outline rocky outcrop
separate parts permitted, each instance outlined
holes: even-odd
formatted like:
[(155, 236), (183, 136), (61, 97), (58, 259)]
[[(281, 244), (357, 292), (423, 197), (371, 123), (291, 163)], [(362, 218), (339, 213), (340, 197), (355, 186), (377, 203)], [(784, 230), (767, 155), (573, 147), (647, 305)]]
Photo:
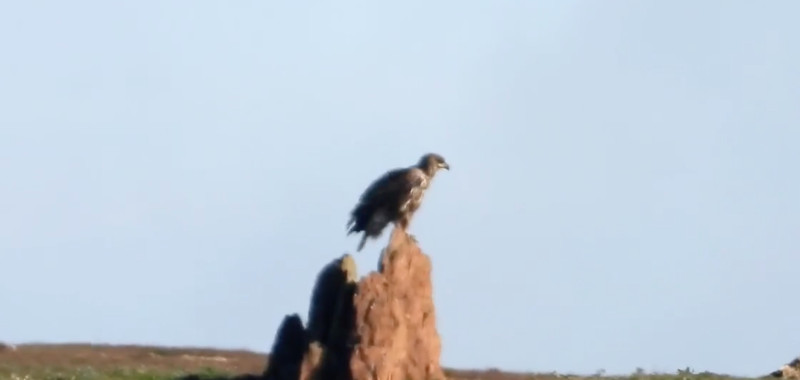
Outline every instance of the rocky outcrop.
[(800, 357), (798, 357), (789, 363), (783, 366), (779, 369), (771, 373), (771, 376), (779, 378), (800, 380)]
[(436, 328), (435, 309), (432, 297), (431, 264), (430, 258), (422, 252), (413, 239), (400, 229), (394, 229), (388, 245), (382, 253), (378, 270), (358, 281), (356, 267), (352, 257), (346, 254), (327, 265), (319, 274), (312, 296), (307, 327), (303, 326), (301, 319), (297, 314), (288, 315), (280, 327), (273, 345), (268, 367), (263, 376), (270, 380), (406, 380), (445, 379), (439, 360), (441, 348), (440, 339)]

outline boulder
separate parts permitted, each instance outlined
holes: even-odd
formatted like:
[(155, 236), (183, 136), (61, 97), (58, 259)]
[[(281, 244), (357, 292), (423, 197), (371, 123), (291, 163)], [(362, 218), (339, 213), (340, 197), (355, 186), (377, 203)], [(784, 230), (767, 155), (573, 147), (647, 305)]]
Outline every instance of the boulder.
[(319, 274), (312, 294), (307, 327), (303, 327), (302, 322), (297, 314), (288, 315), (277, 332), (268, 366), (263, 375), (268, 380), (354, 380), (445, 379), (440, 363), (441, 341), (436, 327), (435, 310), (432, 294), (431, 260), (418, 246), (415, 240), (400, 229), (394, 227), (389, 243), (382, 253), (378, 270), (358, 281), (354, 258), (346, 254), (325, 266)]

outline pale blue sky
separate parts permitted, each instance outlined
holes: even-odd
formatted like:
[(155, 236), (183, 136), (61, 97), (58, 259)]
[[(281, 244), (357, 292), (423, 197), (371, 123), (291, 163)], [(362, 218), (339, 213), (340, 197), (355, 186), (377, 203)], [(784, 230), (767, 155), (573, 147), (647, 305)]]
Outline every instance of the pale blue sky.
[[(412, 164), (425, 151), (441, 152), (453, 169), (438, 176), (411, 228), (433, 260), (438, 324), (443, 340), (442, 360), (446, 366), (519, 370), (626, 373), (636, 369), (672, 371), (682, 367), (759, 376), (799, 353), (797, 290), (800, 286), (800, 182), (796, 173), (800, 155), (800, 1), (703, 1), (460, 1), (430, 2), (136, 1), (8, 1), (0, 5), (0, 238), (0, 341), (73, 341), (235, 347), (266, 351), (284, 314), (307, 311), (308, 296), (318, 270), (331, 259), (356, 247), (358, 237), (344, 235), (348, 214), (364, 187), (386, 169)], [(374, 268), (385, 236), (356, 255), (362, 273)]]

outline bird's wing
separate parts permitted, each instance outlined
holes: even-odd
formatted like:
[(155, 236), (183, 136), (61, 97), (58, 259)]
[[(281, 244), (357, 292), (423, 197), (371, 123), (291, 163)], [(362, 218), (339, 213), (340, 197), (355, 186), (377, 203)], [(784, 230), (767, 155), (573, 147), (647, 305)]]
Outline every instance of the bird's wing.
[(365, 190), (360, 199), (360, 203), (370, 203), (376, 200), (396, 196), (407, 193), (416, 185), (420, 182), (418, 177), (413, 171), (406, 168), (392, 170), (386, 173), (375, 181)]
[(352, 232), (352, 227), (356, 224), (358, 219), (362, 219), (366, 218), (363, 223), (372, 218), (372, 213), (377, 212), (377, 217), (383, 217), (383, 211), (378, 211), (385, 206), (392, 208), (397, 207), (401, 207), (401, 205), (414, 188), (423, 184), (427, 177), (419, 169), (413, 168), (401, 168), (389, 171), (379, 178), (372, 182), (362, 194), (358, 203), (351, 212), (351, 219), (347, 222), (347, 227)]

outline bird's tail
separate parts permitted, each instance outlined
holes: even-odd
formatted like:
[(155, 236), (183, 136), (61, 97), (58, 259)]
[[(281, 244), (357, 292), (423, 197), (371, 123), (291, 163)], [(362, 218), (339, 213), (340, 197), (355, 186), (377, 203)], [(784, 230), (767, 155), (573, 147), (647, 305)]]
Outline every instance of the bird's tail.
[(356, 251), (359, 252), (362, 250), (365, 245), (368, 236), (365, 232), (361, 239), (357, 248)]

